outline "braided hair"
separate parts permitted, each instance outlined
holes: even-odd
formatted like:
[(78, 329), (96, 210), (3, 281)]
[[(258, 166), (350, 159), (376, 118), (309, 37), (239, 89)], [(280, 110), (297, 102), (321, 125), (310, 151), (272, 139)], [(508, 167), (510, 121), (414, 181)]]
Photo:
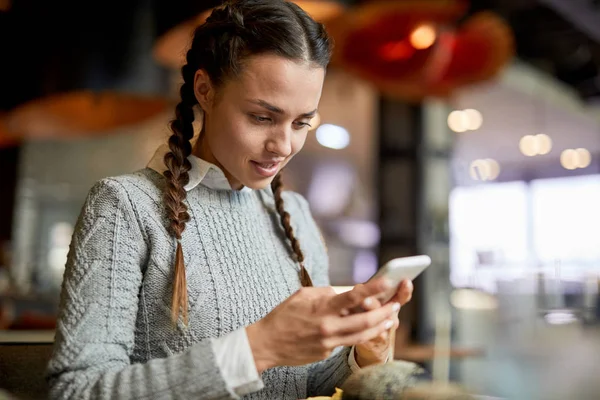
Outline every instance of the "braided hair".
[[(170, 231), (177, 243), (174, 270), (171, 316), (174, 323), (181, 317), (184, 323), (188, 324), (188, 298), (184, 259), (181, 244), (181, 236), (190, 217), (187, 209), (185, 187), (189, 180), (190, 162), (188, 158), (192, 152), (191, 140), (193, 136), (194, 107), (198, 104), (193, 88), (195, 72), (201, 69), (207, 72), (213, 86), (217, 89), (226, 81), (240, 76), (244, 60), (251, 56), (262, 54), (274, 54), (291, 60), (308, 61), (326, 69), (331, 55), (331, 44), (323, 25), (316, 22), (294, 3), (281, 0), (239, 0), (227, 2), (213, 11), (206, 21), (195, 30), (191, 46), (186, 54), (186, 62), (181, 71), (183, 83), (180, 89), (180, 101), (175, 108), (175, 117), (170, 124), (172, 134), (168, 139), (169, 152), (164, 156), (166, 185), (164, 197), (170, 223)], [(282, 181), (279, 173), (272, 182), (276, 208), (287, 239), (299, 264), (300, 280), (303, 286), (312, 286), (312, 281), (304, 266), (304, 255), (290, 223), (290, 215), (285, 210), (282, 195)]]

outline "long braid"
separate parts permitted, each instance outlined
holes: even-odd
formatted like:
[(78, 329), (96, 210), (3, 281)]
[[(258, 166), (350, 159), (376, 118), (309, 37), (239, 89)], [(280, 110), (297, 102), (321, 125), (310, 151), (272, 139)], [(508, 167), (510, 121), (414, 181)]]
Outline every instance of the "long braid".
[(185, 185), (189, 182), (189, 171), (192, 165), (187, 158), (192, 152), (192, 147), (190, 141), (193, 137), (193, 128), (194, 114), (193, 107), (196, 102), (192, 86), (194, 72), (190, 65), (186, 64), (182, 69), (182, 74), (184, 78), (184, 83), (181, 87), (180, 92), (181, 100), (176, 107), (176, 118), (170, 122), (170, 127), (173, 133), (168, 141), (170, 151), (165, 155), (164, 160), (165, 165), (168, 169), (163, 173), (166, 178), (167, 185), (164, 197), (168, 212), (171, 232), (177, 240), (177, 245), (174, 268), (171, 316), (174, 324), (181, 315), (184, 324), (188, 324), (188, 297), (184, 258), (181, 243), (181, 238), (187, 222), (190, 218), (187, 207), (185, 203), (186, 195)]
[(282, 197), (283, 185), (281, 175), (281, 173), (276, 175), (271, 184), (272, 189), (274, 194), (276, 209), (279, 215), (281, 223), (284, 229), (286, 237), (290, 241), (293, 251), (300, 266), (300, 280), (303, 287), (313, 286), (313, 284), (309, 274), (304, 265), (304, 255), (301, 249), (299, 241), (295, 236), (293, 228), (290, 222), (290, 214), (284, 210), (284, 201)]

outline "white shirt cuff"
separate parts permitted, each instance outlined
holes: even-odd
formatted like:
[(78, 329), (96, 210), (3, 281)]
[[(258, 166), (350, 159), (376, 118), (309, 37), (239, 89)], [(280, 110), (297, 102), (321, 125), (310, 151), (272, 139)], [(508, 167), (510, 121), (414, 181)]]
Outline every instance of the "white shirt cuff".
[[(358, 372), (361, 368), (358, 364), (355, 357), (355, 346), (352, 346), (351, 350), (348, 357), (348, 363), (350, 368), (353, 373)], [(387, 364), (390, 360), (389, 353), (388, 356), (385, 362)]]
[(260, 390), (264, 388), (264, 384), (259, 375), (255, 364), (254, 359), (247, 336), (245, 328), (241, 328), (222, 337), (212, 340), (212, 344), (217, 363), (222, 373), (225, 382), (229, 388), (239, 396), (243, 396), (250, 393)]

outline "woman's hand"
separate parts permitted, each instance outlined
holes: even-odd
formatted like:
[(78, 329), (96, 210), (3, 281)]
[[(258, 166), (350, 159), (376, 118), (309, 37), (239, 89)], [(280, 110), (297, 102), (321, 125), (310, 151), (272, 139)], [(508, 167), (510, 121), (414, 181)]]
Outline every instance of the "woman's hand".
[[(385, 363), (390, 354), (391, 338), (391, 331), (395, 332), (395, 328), (399, 326), (398, 313), (396, 310), (393, 319), (394, 323), (392, 327), (376, 337), (363, 343), (355, 345), (355, 360), (360, 367), (364, 367), (372, 365)], [(396, 295), (385, 305), (395, 304), (398, 311), (400, 306), (405, 304), (411, 299), (413, 291), (413, 283), (409, 280), (403, 280), (399, 286)], [(377, 299), (373, 299), (365, 304), (364, 309), (370, 312), (379, 308), (383, 307)]]
[(264, 318), (246, 328), (249, 341), (259, 373), (269, 368), (284, 365), (302, 365), (326, 359), (337, 346), (349, 346), (374, 339), (390, 329), (398, 315), (393, 308), (393, 302), (369, 311), (350, 315), (348, 310), (360, 306), (366, 307), (364, 301), (386, 291), (387, 283), (382, 278), (365, 284), (357, 285), (350, 291), (336, 295), (332, 288), (303, 288), (282, 303)]

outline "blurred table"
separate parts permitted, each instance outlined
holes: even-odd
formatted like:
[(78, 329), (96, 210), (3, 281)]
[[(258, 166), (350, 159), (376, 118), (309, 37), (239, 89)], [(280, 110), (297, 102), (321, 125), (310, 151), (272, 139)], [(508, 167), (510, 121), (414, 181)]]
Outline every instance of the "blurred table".
[(0, 330), (0, 343), (53, 343), (54, 339), (55, 331), (53, 330)]

